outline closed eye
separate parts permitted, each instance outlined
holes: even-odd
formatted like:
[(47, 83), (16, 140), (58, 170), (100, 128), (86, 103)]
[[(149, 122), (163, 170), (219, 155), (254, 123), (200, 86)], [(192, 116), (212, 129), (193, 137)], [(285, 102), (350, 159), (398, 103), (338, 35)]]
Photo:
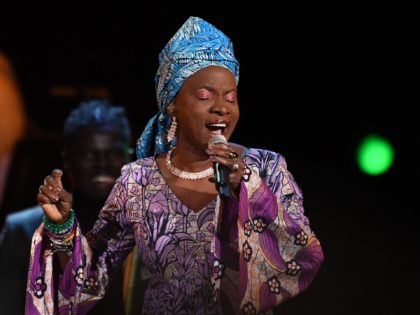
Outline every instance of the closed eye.
[(234, 91), (232, 91), (228, 93), (225, 96), (225, 98), (227, 101), (232, 103), (236, 101), (237, 97), (236, 99), (236, 92)]
[(196, 94), (199, 99), (202, 100), (206, 100), (212, 97), (213, 93), (206, 89), (199, 89)]

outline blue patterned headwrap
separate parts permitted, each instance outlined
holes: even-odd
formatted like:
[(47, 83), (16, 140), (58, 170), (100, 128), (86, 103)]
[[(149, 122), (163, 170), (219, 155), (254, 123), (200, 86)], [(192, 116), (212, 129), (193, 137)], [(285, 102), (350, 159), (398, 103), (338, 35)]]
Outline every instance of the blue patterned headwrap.
[(159, 67), (155, 79), (155, 83), (157, 99), (160, 112), (151, 119), (137, 142), (136, 151), (138, 159), (166, 152), (176, 143), (174, 139), (171, 144), (167, 142), (166, 137), (171, 124), (171, 120), (167, 113), (167, 106), (172, 102), (186, 79), (195, 73), (204, 68), (211, 66), (217, 66), (225, 68), (231, 71), (235, 77), (237, 84), (239, 79), (239, 64), (234, 56), (233, 47), (232, 43), (228, 37), (212, 25), (205, 21), (197, 17), (190, 17), (176, 33), (166, 45), (159, 55)]

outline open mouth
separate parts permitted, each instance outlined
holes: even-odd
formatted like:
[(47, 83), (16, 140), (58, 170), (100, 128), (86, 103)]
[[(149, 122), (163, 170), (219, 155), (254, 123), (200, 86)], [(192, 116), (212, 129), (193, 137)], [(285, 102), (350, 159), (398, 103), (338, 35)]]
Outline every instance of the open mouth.
[(207, 129), (209, 130), (211, 134), (216, 135), (222, 135), (226, 128), (227, 128), (227, 124), (225, 123), (210, 123), (206, 125)]

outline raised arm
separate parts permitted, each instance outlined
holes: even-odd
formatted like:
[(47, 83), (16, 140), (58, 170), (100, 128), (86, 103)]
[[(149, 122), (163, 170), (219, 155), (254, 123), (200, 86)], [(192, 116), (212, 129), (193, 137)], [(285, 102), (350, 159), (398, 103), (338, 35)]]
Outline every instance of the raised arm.
[[(26, 305), (26, 312), (31, 314), (36, 311), (40, 314), (51, 314), (55, 313), (62, 314), (68, 314), (71, 309), (77, 309), (77, 314), (86, 314), (97, 301), (102, 298), (113, 274), (121, 265), (134, 246), (134, 236), (131, 225), (125, 224), (124, 213), (127, 197), (127, 182), (130, 175), (130, 166), (126, 165), (122, 170), (121, 175), (116, 182), (105, 204), (93, 229), (85, 238), (82, 234), (76, 218), (74, 219), (75, 231), (71, 241), (71, 250), (67, 251), (68, 257), (62, 273), (53, 262), (54, 243), (51, 247), (51, 237), (55, 238), (55, 241), (62, 242), (59, 234), (50, 231), (43, 223), (35, 233), (32, 242), (31, 259), (29, 270)], [(65, 212), (58, 209), (50, 208), (49, 217), (65, 224)], [(56, 197), (50, 193), (48, 199)], [(45, 190), (44, 186), (41, 191)]]

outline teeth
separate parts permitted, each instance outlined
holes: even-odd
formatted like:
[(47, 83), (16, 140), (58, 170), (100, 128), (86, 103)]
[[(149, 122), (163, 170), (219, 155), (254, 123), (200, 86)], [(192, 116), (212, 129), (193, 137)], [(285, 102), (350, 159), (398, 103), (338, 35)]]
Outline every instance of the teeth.
[(105, 183), (114, 182), (116, 179), (112, 176), (102, 175), (98, 175), (100, 176), (95, 176), (93, 179), (94, 182)]
[(207, 125), (213, 127), (226, 128), (226, 124), (224, 123), (219, 123), (215, 124), (209, 124)]

